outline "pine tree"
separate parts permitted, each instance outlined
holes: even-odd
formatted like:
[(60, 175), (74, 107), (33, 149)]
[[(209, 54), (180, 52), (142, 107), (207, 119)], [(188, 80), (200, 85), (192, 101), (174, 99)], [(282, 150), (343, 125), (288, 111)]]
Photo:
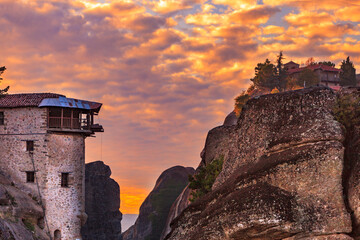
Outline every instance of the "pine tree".
[(350, 61), (350, 57), (348, 56), (346, 60), (347, 61), (343, 60), (341, 64), (341, 68), (342, 72), (340, 74), (340, 85), (343, 86), (356, 86), (356, 70), (354, 67), (353, 62)]

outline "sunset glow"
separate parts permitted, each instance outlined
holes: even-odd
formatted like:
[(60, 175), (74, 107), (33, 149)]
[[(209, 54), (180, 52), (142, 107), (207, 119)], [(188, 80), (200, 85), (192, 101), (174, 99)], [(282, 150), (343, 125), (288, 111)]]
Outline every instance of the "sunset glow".
[(86, 140), (86, 162), (101, 160), (111, 167), (113, 178), (119, 183), (121, 191), (121, 212), (126, 213), (137, 213), (142, 202), (153, 187), (161, 172), (175, 165), (198, 167), (207, 132), (212, 128), (221, 125), (227, 114), (233, 110), (234, 98), (249, 85), (256, 64), (268, 58), (274, 62), (281, 49), (284, 53), (285, 62), (292, 60), (302, 64), (311, 56), (317, 61), (332, 61), (339, 67), (340, 62), (349, 56), (360, 73), (360, 0), (330, 0), (306, 1), (262, 0), (136, 0), (132, 1), (120, 0), (34, 0), (30, 1), (16, 0), (0, 0), (0, 21), (2, 52), (0, 56), (0, 66), (7, 66), (0, 87), (10, 85), (10, 93), (49, 92), (63, 94), (67, 97), (102, 102), (103, 106), (98, 119), (106, 131)]

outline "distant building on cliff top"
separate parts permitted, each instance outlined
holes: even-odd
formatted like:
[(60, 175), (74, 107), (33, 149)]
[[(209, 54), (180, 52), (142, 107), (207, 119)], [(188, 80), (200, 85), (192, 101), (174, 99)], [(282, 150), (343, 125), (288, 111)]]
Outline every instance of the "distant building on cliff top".
[(38, 225), (51, 235), (51, 239), (81, 239), (80, 226), (86, 221), (84, 184), (85, 176), (85, 138), (92, 135), (96, 132), (103, 132), (102, 126), (94, 123), (94, 115), (98, 114), (102, 105), (101, 103), (80, 100), (68, 98), (62, 95), (50, 93), (36, 93), (32, 94), (19, 94), (7, 95), (0, 98), (0, 170), (10, 175), (14, 184), (42, 202), (45, 217), (38, 220)]
[(303, 67), (300, 67), (300, 65), (292, 61), (288, 62), (289, 63), (284, 64), (284, 67), (287, 71), (289, 75), (295, 78), (297, 78), (301, 72), (305, 69), (310, 69), (314, 71), (318, 76), (320, 81), (320, 84), (331, 87), (335, 87), (340, 86), (340, 80), (339, 75), (341, 71), (342, 70), (327, 65), (321, 64), (315, 64)]

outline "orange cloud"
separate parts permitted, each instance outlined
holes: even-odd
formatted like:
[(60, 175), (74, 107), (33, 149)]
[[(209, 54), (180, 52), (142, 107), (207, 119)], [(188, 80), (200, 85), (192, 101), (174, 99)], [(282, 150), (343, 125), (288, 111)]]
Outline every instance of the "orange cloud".
[(346, 7), (339, 9), (336, 13), (336, 17), (344, 21), (347, 21), (360, 22), (360, 6), (353, 6), (351, 7)]
[(279, 6), (284, 5), (296, 7), (300, 8), (302, 10), (320, 10), (318, 9), (327, 10), (336, 10), (343, 7), (345, 5), (353, 7), (353, 6), (357, 6), (360, 4), (360, 0), (343, 1), (335, 0), (319, 0), (315, 1), (309, 0), (304, 0), (300, 1), (296, 0), (263, 0), (264, 5)]
[[(47, 91), (65, 94), (69, 97), (98, 101), (104, 104), (99, 116), (100, 123), (104, 125), (105, 132), (86, 140), (86, 161), (104, 160), (111, 168), (115, 179), (119, 182), (121, 190), (121, 210), (126, 213), (136, 213), (140, 204), (153, 186), (158, 176), (166, 169), (179, 164), (196, 167), (200, 160), (199, 155), (203, 147), (207, 131), (223, 122), (225, 115), (233, 109), (233, 99), (240, 91), (248, 86), (256, 65), (268, 58), (274, 61), (279, 51), (283, 49), (286, 60), (303, 61), (312, 56), (319, 60), (330, 60), (338, 64), (350, 54), (356, 67), (360, 65), (359, 24), (355, 14), (358, 10), (352, 4), (340, 10), (340, 3), (331, 1), (306, 1), (277, 1), (263, 0), (264, 5), (260, 5), (254, 0), (235, 1), (231, 0), (197, 1), (163, 1), (164, 5), (160, 6), (161, 1), (155, 1), (150, 7), (147, 0), (141, 4), (135, 1), (53, 1), (8, 1), (0, 2), (0, 27), (2, 35), (2, 51), (0, 63), (8, 68), (4, 75), (3, 86), (10, 85), (11, 93)], [(290, 14), (277, 14), (285, 3), (291, 9)], [(338, 6), (333, 10), (327, 10), (323, 6), (324, 2)]]
[(291, 13), (285, 16), (285, 20), (290, 24), (294, 26), (299, 26), (316, 25), (324, 23), (332, 23), (335, 17), (330, 14), (331, 13), (325, 12), (304, 11), (297, 14), (293, 13)]
[(173, 13), (183, 10), (192, 8), (195, 4), (198, 4), (206, 1), (202, 0), (158, 0), (156, 1), (151, 1), (153, 2), (145, 1), (144, 0), (144, 4), (151, 8), (152, 11), (162, 14), (166, 14)]
[(215, 4), (227, 5), (235, 9), (244, 8), (252, 7), (256, 5), (257, 3), (257, 1), (255, 0), (213, 0), (212, 2)]
[(261, 30), (263, 30), (263, 34), (267, 35), (274, 34), (281, 34), (285, 32), (285, 31), (284, 27), (277, 26), (271, 25), (265, 27)]
[(251, 24), (253, 25), (266, 23), (269, 19), (271, 16), (280, 11), (280, 9), (276, 7), (262, 6), (258, 6), (256, 7), (250, 8), (248, 9), (235, 11), (230, 15), (229, 20), (232, 22), (236, 23)]

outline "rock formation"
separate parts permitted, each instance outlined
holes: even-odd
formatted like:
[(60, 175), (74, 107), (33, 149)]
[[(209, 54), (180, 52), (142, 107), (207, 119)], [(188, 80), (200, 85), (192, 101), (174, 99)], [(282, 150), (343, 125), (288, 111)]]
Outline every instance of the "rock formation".
[[(337, 239), (359, 239), (360, 207), (360, 182), (359, 146), (360, 131), (345, 135), (344, 127), (335, 120), (332, 112), (337, 96), (331, 89), (324, 87), (317, 87), (257, 97), (248, 101), (241, 114), (236, 126), (224, 126), (216, 128), (208, 133), (202, 164), (206, 164), (220, 156), (224, 157), (223, 169), (213, 185), (213, 191), (189, 206), (172, 222), (172, 230), (165, 239), (177, 240), (181, 239), (194, 240), (229, 239)], [(358, 89), (347, 90), (347, 94), (358, 94)]]
[[(229, 113), (225, 119), (223, 125), (210, 130), (207, 136), (204, 148), (200, 155), (202, 159), (199, 168), (203, 166), (222, 156), (226, 157), (232, 144), (229, 144), (234, 137), (233, 135), (237, 122), (237, 118), (234, 111)], [(166, 225), (160, 239), (164, 239), (166, 235), (171, 231), (170, 224), (190, 203), (189, 199), (191, 190), (187, 186), (184, 190), (175, 201), (172, 206), (169, 213), (166, 223)]]
[(46, 229), (43, 220), (44, 215), (41, 206), (36, 198), (29, 195), (15, 186), (11, 181), (9, 177), (1, 173), (0, 174), (0, 239), (24, 240), (45, 239), (50, 239), (46, 234)]
[(114, 180), (110, 178), (111, 172), (110, 168), (101, 161), (98, 161), (86, 164), (85, 177), (85, 211), (88, 216), (86, 223), (82, 228), (81, 232), (84, 240), (121, 240), (121, 223), (122, 215), (119, 210), (120, 204), (120, 189), (118, 184)]
[(147, 239), (152, 240), (159, 240), (162, 232), (165, 226), (166, 220), (171, 206), (175, 200), (183, 190), (188, 183), (188, 175), (192, 175), (194, 172), (194, 168), (187, 168), (180, 166), (176, 166), (164, 171), (157, 180), (154, 188), (141, 206), (139, 216), (134, 225), (127, 230), (123, 235), (123, 240), (143, 240)]

